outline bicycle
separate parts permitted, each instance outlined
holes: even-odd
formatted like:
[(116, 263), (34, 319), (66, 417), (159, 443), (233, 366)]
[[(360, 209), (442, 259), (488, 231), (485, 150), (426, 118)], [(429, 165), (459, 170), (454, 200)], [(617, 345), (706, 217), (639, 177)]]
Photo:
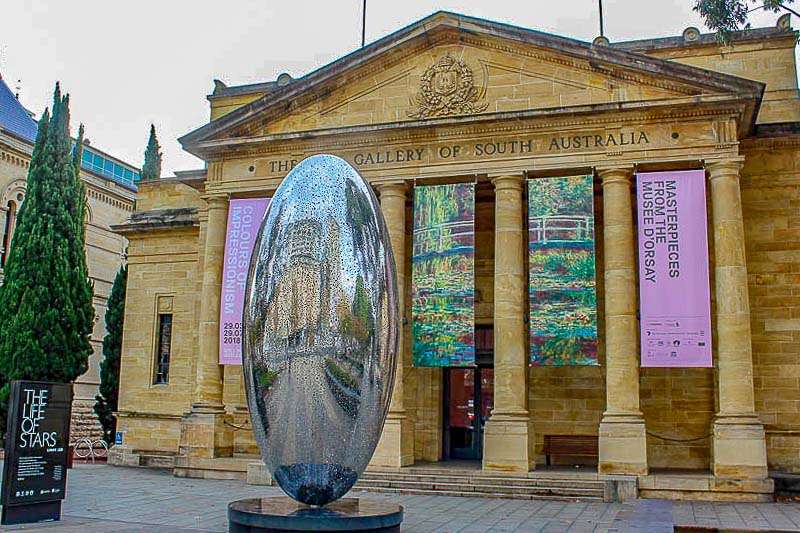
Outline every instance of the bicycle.
[(83, 459), (90, 458), (92, 463), (94, 463), (96, 457), (98, 458), (107, 457), (108, 451), (108, 447), (103, 439), (93, 440), (87, 436), (76, 441), (73, 446), (75, 458)]

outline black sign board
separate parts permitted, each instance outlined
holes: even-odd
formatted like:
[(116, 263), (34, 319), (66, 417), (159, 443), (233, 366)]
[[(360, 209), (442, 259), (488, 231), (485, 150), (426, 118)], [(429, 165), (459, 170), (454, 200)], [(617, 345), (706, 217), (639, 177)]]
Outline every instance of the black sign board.
[(11, 385), (5, 445), (5, 458), (2, 483), (2, 525), (60, 519), (61, 500), (65, 497), (72, 392), (71, 384), (25, 381), (13, 381)]

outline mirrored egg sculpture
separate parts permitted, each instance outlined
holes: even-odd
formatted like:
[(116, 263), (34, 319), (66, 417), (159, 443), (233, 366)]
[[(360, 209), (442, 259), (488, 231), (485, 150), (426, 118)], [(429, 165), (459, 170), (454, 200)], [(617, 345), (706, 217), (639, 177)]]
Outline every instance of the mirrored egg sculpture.
[(254, 248), (247, 282), (243, 321), (245, 387), (255, 435), (265, 463), (278, 485), (292, 498), (308, 505), (323, 505), (339, 498), (349, 490), (368, 464), (380, 437), (393, 389), (398, 336), (398, 309), (395, 265), (383, 216), (371, 187), (345, 160), (331, 155), (316, 155), (303, 160), (288, 174), (274, 194)]

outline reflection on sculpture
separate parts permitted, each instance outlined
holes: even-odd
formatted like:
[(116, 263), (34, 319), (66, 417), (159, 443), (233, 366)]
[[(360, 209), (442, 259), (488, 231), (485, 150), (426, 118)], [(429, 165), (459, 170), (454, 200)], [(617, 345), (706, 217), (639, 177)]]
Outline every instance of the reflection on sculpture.
[(324, 505), (348, 492), (368, 463), (380, 437), (393, 386), (398, 330), (398, 312), (395, 266), (383, 217), (371, 188), (346, 161), (334, 156), (320, 155), (305, 159), (288, 174), (274, 195), (255, 246), (247, 284), (243, 323), (245, 384), (255, 435), (266, 465), (281, 488), (293, 498), (307, 504)]

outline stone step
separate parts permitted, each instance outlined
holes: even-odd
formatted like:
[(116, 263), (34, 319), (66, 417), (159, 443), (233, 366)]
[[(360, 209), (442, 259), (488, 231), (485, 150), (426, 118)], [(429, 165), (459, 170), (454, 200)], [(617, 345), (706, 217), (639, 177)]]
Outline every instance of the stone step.
[(603, 501), (603, 494), (587, 496), (572, 496), (560, 494), (541, 493), (537, 494), (527, 494), (515, 493), (517, 494), (471, 491), (445, 490), (437, 489), (433, 490), (429, 489), (413, 489), (389, 487), (364, 487), (359, 485), (360, 482), (355, 485), (354, 490), (361, 490), (380, 493), (409, 494), (425, 495), (490, 498), (496, 498), (526, 500), (570, 500), (593, 501)]
[(393, 488), (413, 490), (437, 490), (451, 492), (480, 492), (504, 494), (523, 494), (527, 495), (548, 494), (556, 494), (569, 497), (603, 496), (603, 487), (572, 487), (537, 485), (495, 484), (490, 483), (470, 484), (447, 482), (391, 481), (362, 479), (357, 482), (363, 487), (372, 487)]
[(367, 480), (401, 481), (418, 482), (451, 483), (456, 483), (473, 485), (478, 484), (510, 484), (528, 486), (567, 487), (603, 488), (604, 484), (602, 481), (589, 479), (569, 479), (559, 478), (555, 479), (476, 475), (471, 476), (427, 474), (376, 472), (367, 471), (359, 478)]
[(166, 469), (171, 469), (174, 467), (175, 457), (174, 455), (165, 454), (161, 455), (155, 454), (148, 454), (140, 457), (140, 466), (151, 468)]
[(446, 467), (419, 467), (415, 466), (396, 468), (373, 466), (369, 466), (363, 474), (378, 474), (427, 475), (469, 477), (493, 477), (507, 479), (545, 479), (574, 480), (599, 480), (595, 468), (578, 470), (557, 470), (549, 471), (535, 470), (526, 475), (522, 475), (518, 473), (506, 473), (498, 471), (483, 470), (478, 468), (471, 469)]

